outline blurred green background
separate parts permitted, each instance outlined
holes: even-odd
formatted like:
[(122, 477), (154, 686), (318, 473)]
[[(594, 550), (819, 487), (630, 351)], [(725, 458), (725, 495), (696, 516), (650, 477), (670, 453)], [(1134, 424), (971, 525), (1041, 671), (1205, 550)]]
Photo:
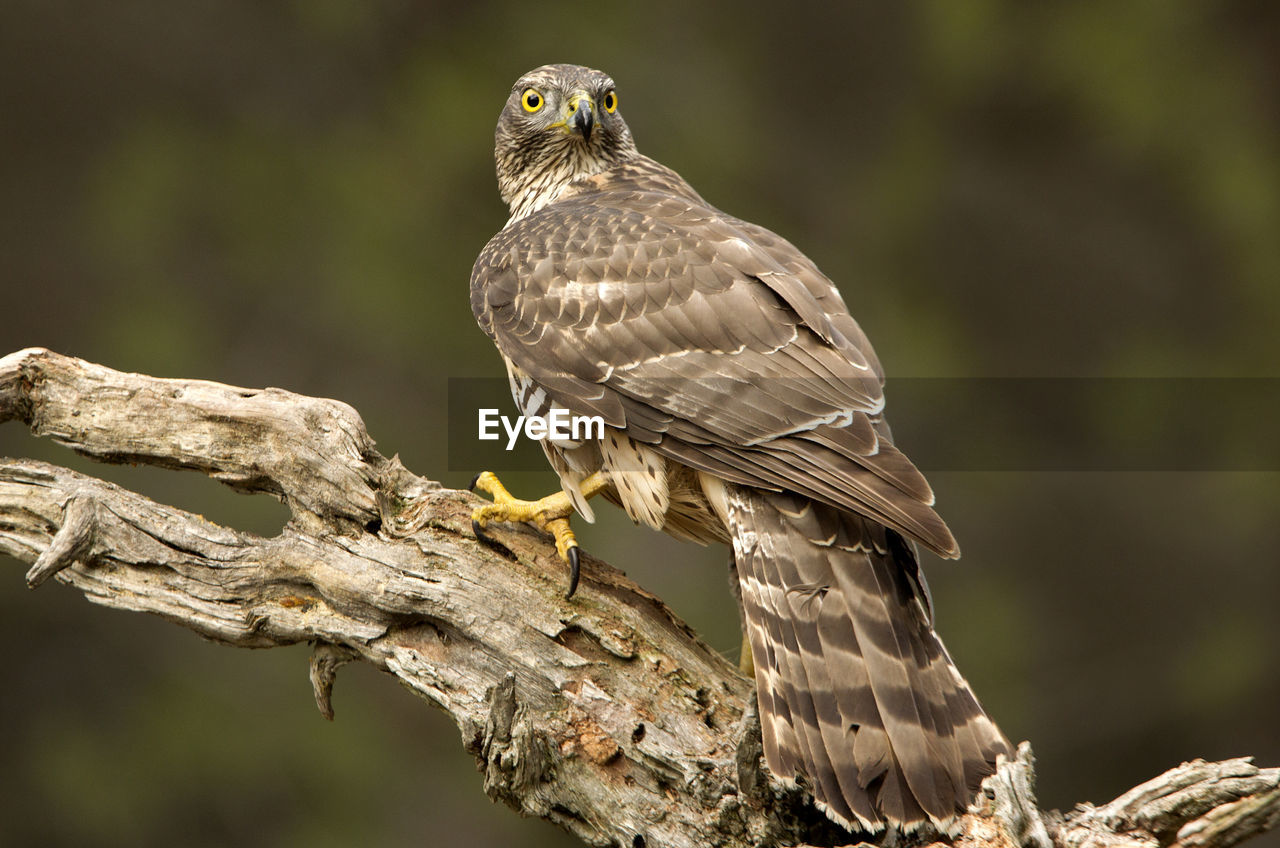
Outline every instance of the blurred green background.
[[(609, 71), (641, 150), (678, 169), (715, 205), (786, 234), (838, 282), (890, 371), (889, 411), (905, 451), (926, 454), (1002, 438), (941, 408), (908, 422), (893, 419), (893, 377), (1280, 377), (1280, 5), (1262, 1), (1112, 3), (659, 3), (583, 7), (580, 3), (124, 0), (105, 4), (4, 0), (0, 19), (0, 354), (37, 344), (121, 369), (337, 397), (357, 407), (384, 454), (399, 453), (409, 469), (460, 487), (471, 474), (450, 469), (444, 436), (447, 377), (501, 375), (498, 357), (469, 314), (467, 284), (473, 257), (507, 218), (492, 177), (492, 128), (513, 79), (541, 63), (572, 60)], [(1280, 766), (1280, 472), (1266, 467), (1228, 472), (947, 471), (929, 474), (966, 557), (960, 564), (928, 562), (942, 634), (986, 705), (1012, 738), (1033, 740), (1044, 806), (1103, 800), (1185, 759), (1251, 755)], [(0, 845), (571, 845), (568, 836), (490, 804), (450, 722), (368, 667), (343, 670), (336, 691), (337, 722), (326, 724), (312, 705), (304, 647), (263, 652), (223, 649), (163, 621), (98, 609), (58, 584), (29, 594), (18, 562), (6, 558), (0, 612), (8, 665), (0, 703)], [(736, 653), (736, 620), (725, 589), (725, 551), (684, 547), (612, 518), (582, 532), (585, 544), (664, 597), (720, 650)], [(238, 496), (197, 475), (92, 465), (10, 423), (0, 428), (0, 454), (64, 462), (248, 531), (276, 533), (286, 512), (267, 498)], [(1097, 431), (1181, 450), (1179, 422), (1144, 418), (1107, 405), (1088, 411)], [(1257, 425), (1240, 406), (1217, 423), (1218, 439)], [(529, 494), (553, 485), (545, 472), (507, 481)]]

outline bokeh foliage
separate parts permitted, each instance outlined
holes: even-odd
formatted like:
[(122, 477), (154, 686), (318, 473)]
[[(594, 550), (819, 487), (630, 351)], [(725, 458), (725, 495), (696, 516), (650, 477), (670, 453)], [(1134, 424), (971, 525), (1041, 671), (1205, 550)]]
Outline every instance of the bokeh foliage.
[[(681, 171), (714, 204), (785, 233), (838, 281), (893, 377), (1280, 377), (1280, 7), (1263, 2), (1018, 3), (1006, 0), (923, 3), (725, 3), (579, 4), (362, 2), (339, 0), (68, 3), (9, 0), (0, 5), (0, 355), (35, 343), (122, 369), (335, 396), (359, 408), (382, 450), (455, 487), (470, 475), (449, 469), (443, 400), (448, 376), (499, 376), (499, 360), (470, 317), (466, 287), (473, 256), (506, 219), (492, 179), (492, 126), (512, 79), (544, 61), (577, 61), (610, 71), (641, 149)], [(1049, 807), (1103, 799), (1185, 758), (1248, 755), (1280, 765), (1280, 472), (1258, 470), (1117, 472), (949, 471), (929, 475), (966, 555), (961, 564), (929, 563), (942, 633), (988, 707), (1014, 739), (1031, 738), (1041, 761), (1041, 798)], [(0, 843), (18, 845), (571, 844), (555, 830), (490, 806), (451, 725), (372, 671), (345, 672), (337, 691), (338, 722), (327, 726), (311, 707), (304, 648), (257, 653), (220, 649), (162, 622), (99, 610), (57, 585), (28, 595), (12, 560), (0, 585), (0, 626), (11, 649), (0, 713)], [(736, 619), (725, 594), (725, 552), (684, 547), (611, 518), (583, 531), (586, 544), (671, 601), (720, 650), (736, 652)], [(195, 475), (89, 465), (11, 425), (0, 428), (0, 453), (71, 464), (244, 529), (274, 533), (285, 515), (276, 503), (234, 495)], [(1118, 404), (1098, 405), (1087, 436), (1196, 452), (1182, 428)], [(907, 453), (1002, 438), (942, 409), (894, 425)], [(1220, 439), (1260, 425), (1240, 403), (1217, 423)], [(546, 473), (508, 481), (529, 493), (551, 485)]]

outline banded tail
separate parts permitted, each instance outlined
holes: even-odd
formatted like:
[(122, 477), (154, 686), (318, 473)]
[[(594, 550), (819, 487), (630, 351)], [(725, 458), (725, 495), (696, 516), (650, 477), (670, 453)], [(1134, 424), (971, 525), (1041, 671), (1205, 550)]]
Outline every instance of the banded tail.
[(933, 630), (927, 593), (911, 546), (898, 534), (858, 515), (790, 494), (733, 486), (728, 491), (730, 527), (755, 670), (767, 766), (783, 780), (804, 774), (824, 811), (844, 825), (879, 831), (887, 824), (909, 831), (928, 820), (944, 830), (972, 801), (982, 779), (994, 771), (995, 756), (1012, 752), (1007, 740), (983, 710)]

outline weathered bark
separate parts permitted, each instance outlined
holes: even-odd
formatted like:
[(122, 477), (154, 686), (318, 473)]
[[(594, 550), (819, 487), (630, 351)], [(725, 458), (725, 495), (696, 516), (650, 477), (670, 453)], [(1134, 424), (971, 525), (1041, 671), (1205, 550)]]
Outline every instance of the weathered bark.
[[(750, 681), (704, 644), (657, 599), (605, 564), (587, 559), (578, 595), (563, 599), (564, 570), (549, 542), (523, 528), (494, 529), (505, 551), (477, 543), (468, 518), (477, 499), (416, 476), (375, 450), (356, 411), (341, 402), (299, 396), (278, 389), (246, 390), (203, 381), (160, 379), (121, 372), (34, 348), (0, 359), (0, 420), (21, 419), (34, 431), (95, 459), (199, 470), (242, 491), (271, 493), (288, 505), (292, 517), (279, 535), (269, 539), (227, 528), (92, 477), (31, 460), (0, 460), (0, 550), (33, 564), (26, 577), (32, 587), (54, 577), (102, 605), (154, 613), (228, 645), (258, 647), (313, 642), (311, 677), (320, 711), (332, 718), (329, 694), (339, 666), (360, 659), (397, 676), (412, 691), (449, 713), (479, 765), (486, 793), (527, 814), (552, 820), (592, 845), (733, 846), (808, 843), (830, 845), (851, 841), (814, 809), (804, 791), (784, 788), (762, 770)], [(1228, 846), (1274, 825), (1280, 816), (1280, 769), (1259, 769), (1244, 760), (1184, 765), (1102, 807), (1044, 816), (1035, 806), (1029, 747), (1004, 766), (960, 825), (956, 846)]]

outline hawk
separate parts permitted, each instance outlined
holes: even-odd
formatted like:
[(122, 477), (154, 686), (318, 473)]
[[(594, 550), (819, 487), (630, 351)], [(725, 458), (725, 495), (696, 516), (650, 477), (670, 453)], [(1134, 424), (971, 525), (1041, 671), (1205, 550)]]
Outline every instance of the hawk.
[(555, 534), (558, 550), (571, 565), (570, 596), (577, 581), (577, 548), (567, 518), (574, 511), (593, 521), (589, 497), (599, 494), (622, 507), (633, 520), (683, 539), (731, 544), (754, 671), (767, 767), (783, 781), (803, 780), (827, 815), (850, 829), (917, 828), (928, 821), (945, 830), (1010, 744), (983, 710), (933, 630), (931, 603), (914, 544), (952, 559), (960, 553), (925, 479), (893, 442), (884, 419), (881, 364), (833, 283), (800, 251), (773, 232), (714, 209), (676, 172), (639, 153), (621, 113), (613, 79), (602, 72), (572, 65), (547, 65), (522, 76), (512, 88), (495, 130), (498, 189), (512, 216), (480, 253), (469, 284), (474, 315), (501, 353), (520, 412), (547, 417), (555, 409), (604, 418), (603, 438), (541, 442), (563, 490), (539, 501), (518, 501), (487, 471), (476, 483), (495, 500), (473, 514), (478, 534), (491, 522), (528, 521)]

